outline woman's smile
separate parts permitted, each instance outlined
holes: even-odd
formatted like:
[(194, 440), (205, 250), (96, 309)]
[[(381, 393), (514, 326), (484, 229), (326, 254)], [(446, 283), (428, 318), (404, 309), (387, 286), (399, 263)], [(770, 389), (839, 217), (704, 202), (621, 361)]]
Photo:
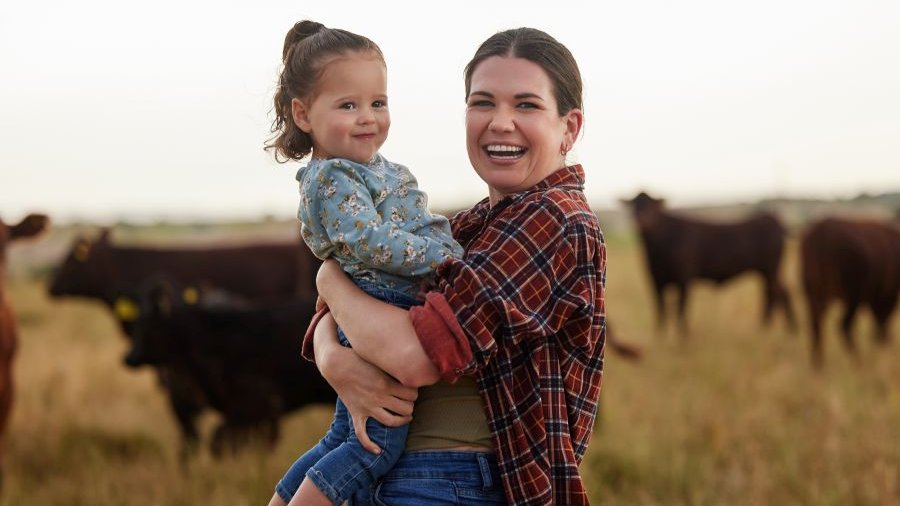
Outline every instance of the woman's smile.
[(505, 162), (518, 160), (522, 158), (528, 150), (524, 147), (515, 145), (505, 144), (492, 144), (484, 146), (483, 149), (492, 160)]

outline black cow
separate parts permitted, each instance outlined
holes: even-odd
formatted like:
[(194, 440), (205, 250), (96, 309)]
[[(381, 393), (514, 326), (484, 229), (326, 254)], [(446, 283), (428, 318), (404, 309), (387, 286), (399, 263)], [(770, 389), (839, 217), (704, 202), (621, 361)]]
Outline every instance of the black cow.
[(0, 218), (0, 488), (2, 488), (3, 468), (5, 448), (5, 433), (13, 402), (13, 381), (12, 366), (17, 347), (17, 330), (16, 319), (5, 286), (6, 256), (6, 247), (10, 242), (36, 235), (45, 229), (49, 220), (45, 215), (31, 214), (15, 225), (6, 225)]
[(889, 319), (896, 306), (900, 289), (900, 230), (894, 224), (871, 221), (852, 221), (835, 218), (828, 218), (812, 224), (805, 232), (801, 242), (802, 280), (809, 307), (812, 342), (812, 362), (817, 367), (822, 366), (821, 319), (829, 304), (836, 300), (844, 303), (845, 307), (842, 322), (843, 339), (847, 350), (856, 355), (851, 329), (859, 306), (868, 305), (877, 323), (878, 342), (885, 344), (888, 340)]
[[(92, 241), (82, 237), (76, 239), (71, 250), (52, 278), (49, 290), (52, 296), (78, 296), (100, 300), (113, 312), (125, 336), (130, 338), (139, 311), (133, 296), (150, 280), (162, 277), (184, 284), (189, 293), (194, 294), (223, 289), (237, 296), (256, 301), (273, 301), (294, 297), (315, 298), (315, 276), (320, 263), (301, 242), (186, 248), (154, 248), (119, 246), (111, 244), (108, 230), (104, 230), (97, 239)], [(199, 439), (195, 418), (207, 407), (207, 401), (192, 377), (177, 369), (164, 365), (156, 368), (161, 384), (168, 394), (170, 405), (181, 430), (183, 443), (182, 456), (186, 456)]]
[(791, 326), (795, 326), (793, 312), (787, 291), (780, 281), (778, 275), (784, 244), (785, 230), (777, 218), (770, 213), (761, 213), (742, 222), (725, 224), (704, 222), (675, 215), (664, 210), (664, 199), (656, 199), (642, 192), (634, 198), (623, 202), (631, 207), (640, 231), (647, 263), (655, 290), (659, 326), (663, 325), (665, 318), (664, 290), (671, 284), (678, 290), (678, 311), (682, 332), (686, 332), (686, 321), (685, 317), (689, 285), (692, 280), (699, 278), (721, 283), (745, 272), (754, 271), (762, 275), (765, 285), (765, 299), (764, 320), (768, 322), (776, 305), (782, 307)]
[(271, 445), (277, 440), (279, 419), (283, 414), (314, 403), (335, 403), (336, 395), (314, 365), (300, 357), (301, 339), (315, 311), (315, 299), (300, 299), (277, 304), (250, 307), (225, 303), (213, 305), (186, 304), (171, 283), (163, 282), (155, 285), (140, 299), (140, 315), (134, 323), (132, 347), (125, 360), (131, 366), (150, 365), (161, 366), (188, 376), (201, 390), (211, 407), (222, 414), (223, 420), (215, 432), (212, 445), (213, 454), (220, 455), (225, 448), (237, 448), (248, 435), (262, 435)]
[(113, 307), (117, 294), (132, 293), (146, 280), (155, 276), (166, 276), (180, 283), (217, 288), (255, 301), (278, 300), (294, 296), (311, 297), (315, 295), (315, 276), (320, 263), (301, 242), (290, 242), (208, 247), (156, 248), (112, 245), (109, 238), (109, 231), (105, 230), (94, 242), (81, 237), (76, 240), (68, 256), (55, 272), (50, 287), (51, 296), (68, 295), (97, 298)]

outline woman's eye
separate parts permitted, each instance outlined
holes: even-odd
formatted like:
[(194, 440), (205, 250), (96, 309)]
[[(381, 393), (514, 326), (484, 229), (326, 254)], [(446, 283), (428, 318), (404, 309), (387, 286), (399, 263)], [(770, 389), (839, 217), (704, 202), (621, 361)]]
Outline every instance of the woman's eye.
[(534, 109), (538, 108), (538, 105), (534, 103), (530, 102), (523, 102), (517, 105), (518, 108), (530, 109)]
[(470, 107), (489, 107), (493, 105), (493, 103), (487, 100), (476, 100), (471, 102), (467, 105)]

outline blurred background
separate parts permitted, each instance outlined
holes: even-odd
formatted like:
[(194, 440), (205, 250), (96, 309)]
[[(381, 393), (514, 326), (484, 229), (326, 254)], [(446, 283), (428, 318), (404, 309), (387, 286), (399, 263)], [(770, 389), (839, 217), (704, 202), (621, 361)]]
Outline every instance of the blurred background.
[(573, 157), (588, 169), (587, 193), (598, 206), (607, 207), (642, 188), (665, 195), (674, 205), (747, 201), (770, 197), (834, 198), (896, 190), (900, 185), (900, 93), (900, 68), (895, 63), (900, 50), (900, 6), (891, 1), (768, 1), (740, 4), (705, 1), (570, 2), (563, 6), (526, 1), (432, 3), (415, 7), (400, 3), (265, 2), (256, 6), (229, 2), (157, 2), (135, 5), (96, 0), (74, 3), (54, 0), (40, 3), (14, 2), (0, 6), (0, 110), (1, 211), (6, 218), (37, 208), (53, 214), (57, 221), (171, 218), (291, 216), (296, 204), (295, 165), (279, 166), (261, 149), (271, 121), (271, 102), (279, 67), (283, 37), (294, 21), (307, 18), (367, 35), (381, 46), (387, 58), (393, 128), (382, 152), (412, 169), (438, 208), (462, 207), (484, 196), (483, 185), (472, 172), (465, 153), (463, 68), (480, 42), (498, 30), (531, 25), (549, 32), (570, 48), (579, 63), (585, 85), (586, 125)]
[[(487, 195), (465, 153), (463, 68), (480, 42), (501, 29), (527, 25), (549, 32), (573, 51), (585, 82), (585, 129), (569, 159), (585, 165), (587, 193), (606, 235), (609, 257), (607, 309), (619, 340), (641, 351), (639, 360), (609, 351), (596, 431), (582, 469), (593, 503), (616, 505), (783, 504), (888, 504), (900, 502), (900, 379), (896, 317), (889, 324), (894, 338), (883, 347), (874, 343), (875, 323), (865, 310), (853, 325), (859, 355), (854, 358), (840, 345), (840, 303), (828, 309), (823, 326), (824, 367), (812, 368), (799, 243), (812, 222), (827, 216), (892, 222), (900, 205), (900, 3), (890, 1), (628, 2), (337, 2), (155, 2), (147, 5), (95, 0), (7, 3), (0, 7), (0, 218), (10, 226), (32, 211), (47, 214), (53, 225), (39, 237), (8, 245), (4, 289), (18, 316), (19, 350), (12, 367), (17, 395), (5, 437), (5, 472), (0, 504), (136, 505), (265, 504), (286, 467), (323, 434), (333, 410), (326, 404), (299, 407), (281, 418), (281, 437), (272, 448), (258, 441), (216, 458), (208, 448), (223, 415), (208, 408), (198, 418), (200, 445), (185, 459), (169, 390), (155, 368), (128, 369), (121, 364), (130, 344), (109, 305), (93, 299), (48, 297), (49, 281), (82, 237), (94, 241), (102, 227), (112, 227), (112, 242), (123, 247), (179, 248), (297, 241), (295, 163), (278, 164), (261, 148), (269, 133), (272, 102), (284, 34), (296, 20), (311, 19), (366, 35), (379, 44), (387, 58), (392, 129), (382, 153), (412, 170), (437, 212), (465, 208)], [(756, 275), (739, 275), (721, 286), (701, 281), (691, 289), (687, 331), (657, 323), (653, 290), (636, 221), (621, 202), (643, 190), (666, 201), (666, 208), (689, 219), (731, 224), (762, 210), (775, 214), (787, 230), (780, 274), (794, 304), (799, 324), (792, 328), (781, 314), (761, 324), (763, 284)], [(896, 266), (900, 255), (884, 254)]]

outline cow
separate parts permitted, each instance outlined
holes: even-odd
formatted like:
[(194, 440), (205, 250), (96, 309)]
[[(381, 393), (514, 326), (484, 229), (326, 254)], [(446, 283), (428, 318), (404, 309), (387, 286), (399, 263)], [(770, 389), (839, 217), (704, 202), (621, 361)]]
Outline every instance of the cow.
[(160, 281), (153, 284), (139, 299), (140, 315), (134, 323), (132, 345), (125, 362), (134, 367), (145, 365), (161, 366), (189, 375), (212, 407), (222, 415), (222, 422), (215, 431), (211, 447), (214, 455), (218, 456), (228, 449), (235, 450), (250, 436), (260, 436), (271, 445), (277, 441), (279, 420), (283, 414), (311, 404), (336, 402), (336, 394), (319, 373), (315, 365), (300, 357), (300, 341), (315, 311), (315, 299), (299, 299), (276, 303), (249, 305), (243, 303), (193, 304), (184, 302), (180, 289), (170, 282)]
[[(105, 228), (95, 240), (78, 236), (67, 256), (55, 271), (48, 290), (52, 297), (73, 296), (91, 298), (103, 302), (113, 313), (124, 335), (131, 339), (134, 321), (140, 315), (133, 295), (150, 279), (165, 277), (184, 284), (189, 293), (207, 292), (211, 289), (224, 289), (234, 295), (257, 301), (274, 301), (292, 297), (315, 298), (315, 275), (321, 262), (300, 242), (183, 248), (152, 248), (112, 245), (109, 230)], [(200, 387), (194, 383), (192, 377), (167, 366), (156, 367), (160, 383), (166, 392), (182, 436), (181, 458), (190, 454), (200, 438), (195, 421), (208, 404)]]
[(242, 245), (205, 247), (155, 248), (112, 245), (109, 232), (106, 228), (94, 242), (79, 236), (67, 257), (54, 274), (49, 291), (53, 296), (70, 295), (100, 299), (113, 307), (117, 294), (132, 292), (148, 279), (158, 275), (168, 276), (181, 283), (214, 287), (255, 301), (278, 300), (293, 296), (315, 296), (315, 276), (320, 263), (300, 241)]
[(877, 324), (877, 343), (888, 343), (889, 320), (897, 302), (900, 289), (900, 229), (897, 225), (885, 222), (840, 219), (831, 217), (815, 222), (806, 229), (801, 240), (800, 250), (803, 288), (807, 299), (810, 318), (812, 345), (811, 349), (813, 366), (822, 367), (821, 319), (829, 304), (836, 300), (845, 305), (841, 326), (846, 349), (855, 356), (856, 351), (852, 335), (852, 327), (858, 309), (864, 305), (869, 307)]
[(0, 218), (0, 489), (2, 489), (3, 465), (5, 459), (4, 442), (5, 434), (13, 403), (13, 382), (12, 365), (17, 346), (17, 327), (14, 313), (5, 286), (6, 258), (6, 248), (9, 243), (23, 238), (35, 236), (46, 228), (49, 220), (44, 214), (30, 214), (15, 225), (7, 225)]
[(666, 211), (663, 199), (655, 199), (643, 191), (631, 200), (622, 200), (630, 207), (637, 222), (654, 288), (659, 328), (665, 323), (665, 289), (672, 284), (678, 292), (678, 314), (682, 334), (687, 333), (686, 312), (689, 285), (693, 279), (708, 279), (720, 284), (744, 272), (757, 272), (763, 277), (765, 288), (764, 322), (768, 323), (776, 306), (782, 308), (791, 327), (795, 326), (794, 314), (787, 290), (779, 279), (779, 271), (784, 245), (785, 229), (775, 215), (764, 212), (738, 223), (711, 223), (683, 217)]

